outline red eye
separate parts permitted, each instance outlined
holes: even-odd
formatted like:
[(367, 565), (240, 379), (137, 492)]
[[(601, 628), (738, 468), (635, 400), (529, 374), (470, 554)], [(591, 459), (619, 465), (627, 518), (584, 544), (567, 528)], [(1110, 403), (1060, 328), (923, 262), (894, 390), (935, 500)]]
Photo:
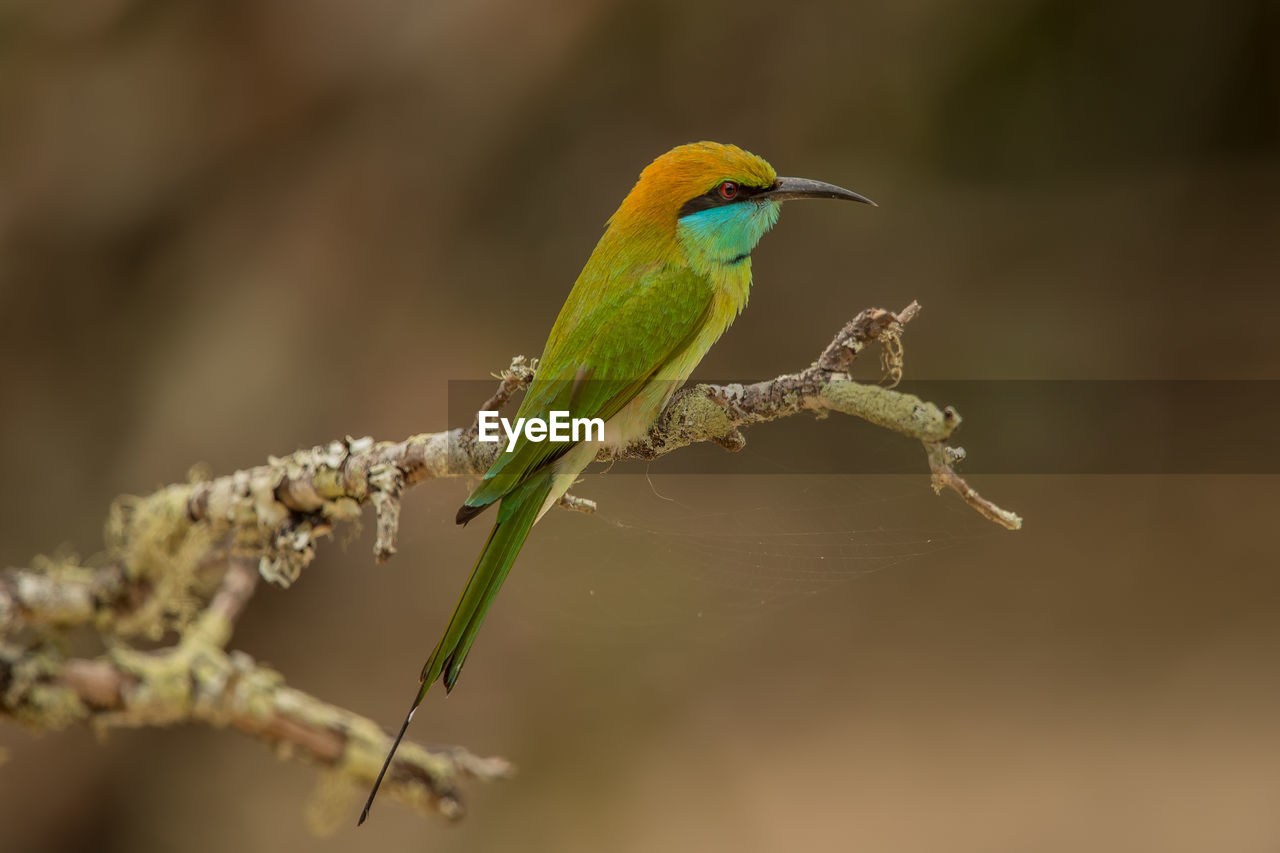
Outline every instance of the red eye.
[(726, 200), (732, 200), (737, 196), (739, 189), (738, 184), (732, 181), (724, 181), (718, 188), (719, 195)]

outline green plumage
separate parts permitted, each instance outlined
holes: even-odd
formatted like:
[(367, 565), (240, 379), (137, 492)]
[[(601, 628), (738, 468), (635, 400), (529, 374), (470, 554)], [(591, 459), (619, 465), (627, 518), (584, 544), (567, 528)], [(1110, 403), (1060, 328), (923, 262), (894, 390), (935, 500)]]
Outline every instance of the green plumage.
[[(554, 327), (533, 381), (516, 416), (547, 418), (552, 410), (569, 411), (572, 417), (600, 418), (608, 422), (672, 357), (685, 350), (705, 323), (715, 290), (708, 278), (671, 263), (649, 263), (617, 269), (594, 263), (584, 269)], [(522, 435), (512, 451), (502, 453), (464, 504), (478, 510), (498, 500), (573, 447), (572, 442), (529, 442)]]
[[(597, 263), (588, 263), (565, 304), (517, 417), (548, 418), (551, 410), (569, 411), (572, 417), (611, 419), (676, 355), (688, 348), (711, 308), (714, 290), (709, 279), (677, 264), (650, 262), (620, 269)], [(424, 667), (419, 700), (439, 677), (451, 692), (478, 629), (550, 492), (557, 463), (573, 446), (573, 442), (529, 442), (522, 434), (513, 450), (501, 454), (458, 513), (463, 523), (492, 503), (501, 501), (496, 523), (441, 640)]]

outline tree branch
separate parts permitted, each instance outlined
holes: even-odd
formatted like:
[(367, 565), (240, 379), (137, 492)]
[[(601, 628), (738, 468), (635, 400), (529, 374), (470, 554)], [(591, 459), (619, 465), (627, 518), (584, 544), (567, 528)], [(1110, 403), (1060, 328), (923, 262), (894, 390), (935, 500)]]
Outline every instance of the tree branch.
[[(232, 558), (215, 595), (175, 646), (156, 652), (140, 652), (120, 644), (98, 659), (62, 658), (46, 647), (0, 643), (0, 686), (7, 715), (41, 730), (63, 728), (74, 723), (88, 723), (102, 733), (112, 728), (168, 725), (180, 722), (198, 722), (217, 727), (229, 726), (271, 745), (280, 756), (309, 761), (363, 787), (371, 784), (391, 740), (377, 723), (287, 686), (282, 676), (239, 651), (223, 651), (234, 624), (258, 584), (259, 573), (253, 561)], [(420, 811), (457, 819), (465, 813), (457, 783), (464, 778), (490, 780), (508, 777), (514, 770), (504, 759), (478, 757), (460, 748), (430, 750), (407, 743), (397, 758), (396, 771), (383, 783), (385, 792)], [(345, 809), (313, 809), (317, 817)]]
[[(268, 743), (282, 756), (304, 759), (327, 769), (344, 790), (371, 783), (390, 740), (376, 723), (288, 687), (281, 676), (239, 651), (225, 651), (234, 625), (261, 578), (287, 587), (314, 558), (316, 541), (340, 523), (356, 520), (367, 503), (376, 514), (375, 557), (382, 562), (394, 554), (403, 491), (428, 479), (480, 476), (501, 450), (498, 444), (480, 442), (475, 421), (469, 427), (412, 436), (398, 443), (346, 438), (220, 477), (173, 485), (143, 497), (120, 497), (111, 507), (106, 528), (106, 553), (91, 567), (66, 554), (0, 572), (0, 713), (43, 731), (85, 722), (101, 730), (191, 721), (234, 728)], [(891, 388), (851, 381), (848, 369), (869, 344), (880, 342), (884, 370), (895, 385), (902, 373), (901, 333), (920, 310), (915, 302), (899, 313), (869, 308), (845, 325), (812, 365), (799, 372), (748, 385), (696, 385), (677, 392), (646, 436), (622, 449), (600, 451), (599, 460), (654, 459), (695, 442), (712, 441), (734, 451), (746, 445), (742, 428), (804, 412), (849, 414), (923, 442), (935, 490), (949, 487), (984, 516), (1010, 529), (1019, 529), (1022, 519), (977, 494), (954, 470), (964, 451), (947, 444), (960, 415)], [(429, 750), (405, 743), (386, 781), (387, 793), (417, 808), (453, 818), (463, 813), (456, 782), (463, 778), (497, 779), (513, 772), (503, 759), (479, 758), (461, 749)], [(519, 356), (500, 374), (498, 388), (483, 408), (497, 409), (531, 381), (536, 365)], [(93, 631), (109, 650), (95, 659), (66, 657), (58, 634), (77, 627)], [(140, 652), (129, 644), (134, 636), (161, 641), (176, 635), (177, 641), (157, 651)], [(594, 502), (567, 494), (560, 505), (577, 511), (594, 512)]]

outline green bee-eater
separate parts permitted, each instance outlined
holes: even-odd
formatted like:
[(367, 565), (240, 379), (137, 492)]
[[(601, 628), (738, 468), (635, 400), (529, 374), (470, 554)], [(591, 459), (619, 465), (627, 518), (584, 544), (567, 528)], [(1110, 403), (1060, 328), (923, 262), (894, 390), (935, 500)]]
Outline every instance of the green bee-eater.
[[(875, 204), (857, 193), (818, 180), (778, 177), (768, 162), (733, 145), (703, 142), (676, 147), (651, 162), (613, 216), (561, 309), (517, 417), (547, 419), (552, 410), (605, 421), (604, 445), (621, 448), (646, 434), (669, 399), (747, 303), (751, 279), (751, 253), (763, 235), (776, 223), (783, 200), (826, 197)], [(365, 821), (374, 796), (413, 715), (432, 684), (442, 678), (447, 692), (454, 686), (484, 618), (533, 525), (557, 501), (602, 448), (600, 442), (532, 441), (522, 435), (512, 448), (501, 453), (456, 515), (463, 524), (497, 502), (496, 521), (443, 635), (422, 670), (420, 687), (370, 794), (359, 822)]]

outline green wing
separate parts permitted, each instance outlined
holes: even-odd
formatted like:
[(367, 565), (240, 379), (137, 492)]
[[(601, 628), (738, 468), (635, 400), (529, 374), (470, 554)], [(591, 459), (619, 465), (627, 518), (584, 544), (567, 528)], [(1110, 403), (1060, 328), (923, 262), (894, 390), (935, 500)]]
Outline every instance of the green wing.
[[(640, 269), (632, 267), (593, 288), (584, 276), (576, 285), (556, 322), (534, 380), (516, 416), (547, 418), (552, 410), (570, 412), (573, 418), (601, 418), (607, 421), (639, 392), (651, 377), (694, 340), (710, 312), (714, 291), (709, 280), (684, 267), (646, 265)], [(529, 442), (522, 434), (512, 452), (502, 452), (458, 514), (462, 522), (500, 498), (574, 446), (575, 442)]]

